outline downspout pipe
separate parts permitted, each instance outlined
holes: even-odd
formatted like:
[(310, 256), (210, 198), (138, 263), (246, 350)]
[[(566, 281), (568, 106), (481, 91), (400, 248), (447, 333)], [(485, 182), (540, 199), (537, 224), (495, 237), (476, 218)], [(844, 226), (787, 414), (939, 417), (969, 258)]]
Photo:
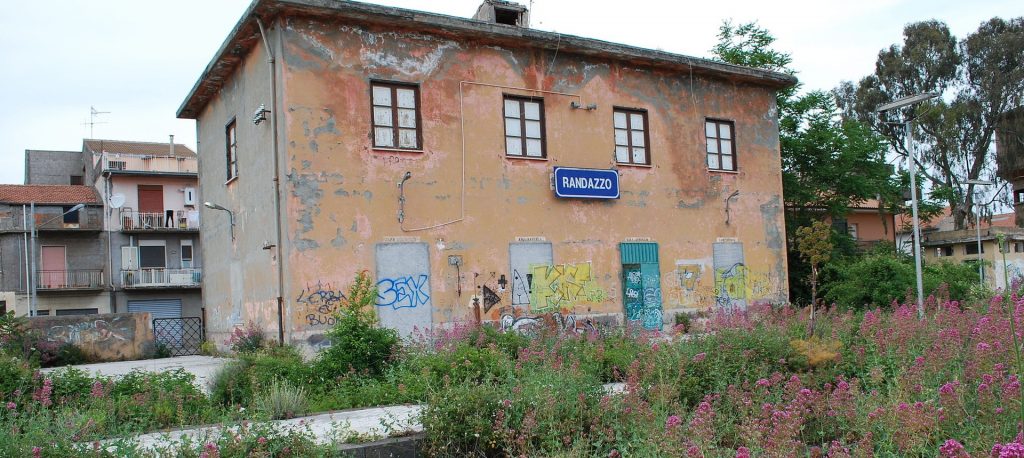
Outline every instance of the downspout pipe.
[(276, 297), (278, 321), (278, 339), (280, 345), (284, 345), (284, 307), (283, 298), (284, 278), (282, 244), (281, 199), (278, 119), (279, 113), (277, 101), (278, 97), (276, 70), (276, 61), (273, 49), (268, 38), (263, 21), (257, 15), (256, 20), (267, 53), (270, 77), (271, 91), (271, 116), (270, 116), (272, 135), (273, 164), (274, 202), (275, 228), (277, 258), (277, 274), (278, 280)]

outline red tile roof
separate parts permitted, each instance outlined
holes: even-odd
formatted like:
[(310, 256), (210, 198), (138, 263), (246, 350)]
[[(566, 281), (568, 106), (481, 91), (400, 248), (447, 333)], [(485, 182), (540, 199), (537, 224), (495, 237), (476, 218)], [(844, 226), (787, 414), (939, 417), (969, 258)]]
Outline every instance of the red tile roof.
[(30, 203), (43, 204), (80, 204), (78, 203), (101, 205), (102, 201), (95, 188), (82, 185), (20, 185), (0, 184), (0, 203), (13, 204), (26, 204)]
[[(167, 156), (171, 155), (169, 143), (158, 143), (114, 140), (86, 139), (84, 142), (84, 149), (92, 152), (99, 153), (105, 152), (136, 155)], [(178, 143), (174, 144), (174, 157), (195, 158), (197, 154), (186, 146)]]

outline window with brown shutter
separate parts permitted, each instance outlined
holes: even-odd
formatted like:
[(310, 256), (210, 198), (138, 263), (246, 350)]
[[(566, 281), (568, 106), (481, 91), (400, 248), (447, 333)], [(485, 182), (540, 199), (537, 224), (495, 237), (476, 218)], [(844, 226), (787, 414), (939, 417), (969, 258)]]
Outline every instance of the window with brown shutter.
[(707, 164), (708, 170), (737, 171), (737, 164), (735, 151), (735, 134), (734, 123), (730, 121), (707, 119), (705, 125), (706, 140)]
[(515, 157), (546, 158), (546, 152), (543, 99), (506, 95), (504, 99), (504, 120), (506, 151), (507, 156)]
[(616, 162), (622, 164), (647, 165), (651, 164), (650, 156), (648, 127), (646, 111), (633, 109), (615, 108), (613, 112), (613, 121)]
[(374, 147), (413, 150), (422, 150), (421, 119), (419, 105), (419, 88), (415, 85), (396, 83), (372, 82), (371, 87), (373, 142)]

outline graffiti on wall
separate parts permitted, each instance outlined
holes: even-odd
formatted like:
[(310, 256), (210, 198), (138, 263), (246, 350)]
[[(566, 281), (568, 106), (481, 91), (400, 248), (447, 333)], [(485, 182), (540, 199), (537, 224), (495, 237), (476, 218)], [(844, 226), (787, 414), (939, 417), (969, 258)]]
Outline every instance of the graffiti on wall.
[(642, 325), (646, 329), (660, 329), (663, 323), (662, 302), (662, 294), (660, 284), (660, 276), (656, 273), (643, 273), (639, 265), (624, 266), (624, 304), (626, 312), (626, 319), (631, 322)]
[(297, 304), (302, 304), (302, 312), (308, 326), (333, 326), (336, 322), (335, 315), (345, 298), (343, 292), (339, 289), (335, 289), (331, 284), (319, 281), (314, 285), (307, 285), (300, 293), (296, 300)]
[(531, 310), (537, 313), (549, 313), (583, 304), (594, 304), (607, 300), (607, 293), (594, 282), (590, 261), (573, 264), (543, 265), (531, 265), (531, 290), (529, 303)]
[(429, 288), (429, 277), (426, 273), (393, 278), (384, 278), (377, 282), (378, 294), (376, 305), (382, 307), (390, 307), (394, 310), (405, 308), (414, 308), (426, 304), (430, 301)]
[(597, 331), (594, 322), (589, 319), (579, 319), (573, 314), (555, 312), (544, 314), (515, 316), (512, 312), (501, 315), (500, 324), (502, 330), (530, 334), (546, 329), (556, 330), (564, 332), (581, 334), (586, 332)]
[(530, 275), (528, 274), (521, 273), (517, 270), (513, 270), (512, 275), (513, 279), (512, 286), (512, 296), (511, 305), (530, 305), (530, 289), (531, 285), (530, 280)]
[(485, 285), (481, 287), (484, 311), (485, 313), (489, 312), (493, 307), (501, 302), (501, 297), (493, 290), (489, 286)]
[(109, 345), (130, 340), (135, 334), (135, 320), (121, 320), (116, 324), (100, 319), (52, 326), (46, 331), (46, 341), (64, 344), (71, 344), (79, 346), (86, 345), (104, 344)]
[(747, 267), (742, 263), (736, 263), (728, 267), (715, 269), (715, 287), (716, 305), (724, 307), (730, 307), (736, 303), (747, 299)]

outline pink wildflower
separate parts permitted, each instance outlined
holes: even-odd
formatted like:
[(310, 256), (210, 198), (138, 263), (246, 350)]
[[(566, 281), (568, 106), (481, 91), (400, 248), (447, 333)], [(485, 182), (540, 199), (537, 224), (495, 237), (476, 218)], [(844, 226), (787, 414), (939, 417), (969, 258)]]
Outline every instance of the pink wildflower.
[(9, 410), (14, 410), (17, 408), (17, 404), (14, 402), (9, 402), (6, 404), (6, 408)]
[(953, 439), (949, 439), (941, 446), (939, 450), (942, 457), (954, 458), (959, 457), (967, 453), (963, 445), (957, 441)]
[(33, 458), (37, 458), (41, 457), (41, 448), (37, 446), (33, 446), (32, 450)]
[(1024, 444), (1015, 442), (1004, 444), (995, 444), (992, 449), (990, 456), (994, 458), (1020, 458), (1024, 457)]
[(706, 356), (706, 353), (702, 352), (697, 354), (693, 357), (693, 362), (695, 363), (699, 363), (705, 360)]
[(983, 342), (979, 342), (976, 347), (978, 351), (986, 351), (990, 349), (991, 347), (992, 346), (987, 343)]
[(261, 437), (258, 438), (257, 441), (260, 445), (263, 445), (267, 443), (267, 439), (266, 438), (261, 436)]
[(676, 415), (672, 415), (667, 418), (666, 423), (666, 429), (670, 429), (679, 426), (682, 422), (681, 418)]
[(52, 401), (51, 397), (53, 388), (52, 386), (53, 384), (52, 379), (46, 378), (44, 382), (42, 387), (33, 393), (33, 399), (41, 403), (45, 407), (52, 405)]
[(736, 452), (736, 454), (735, 458), (750, 458), (750, 452), (748, 448), (746, 447), (739, 447)]

